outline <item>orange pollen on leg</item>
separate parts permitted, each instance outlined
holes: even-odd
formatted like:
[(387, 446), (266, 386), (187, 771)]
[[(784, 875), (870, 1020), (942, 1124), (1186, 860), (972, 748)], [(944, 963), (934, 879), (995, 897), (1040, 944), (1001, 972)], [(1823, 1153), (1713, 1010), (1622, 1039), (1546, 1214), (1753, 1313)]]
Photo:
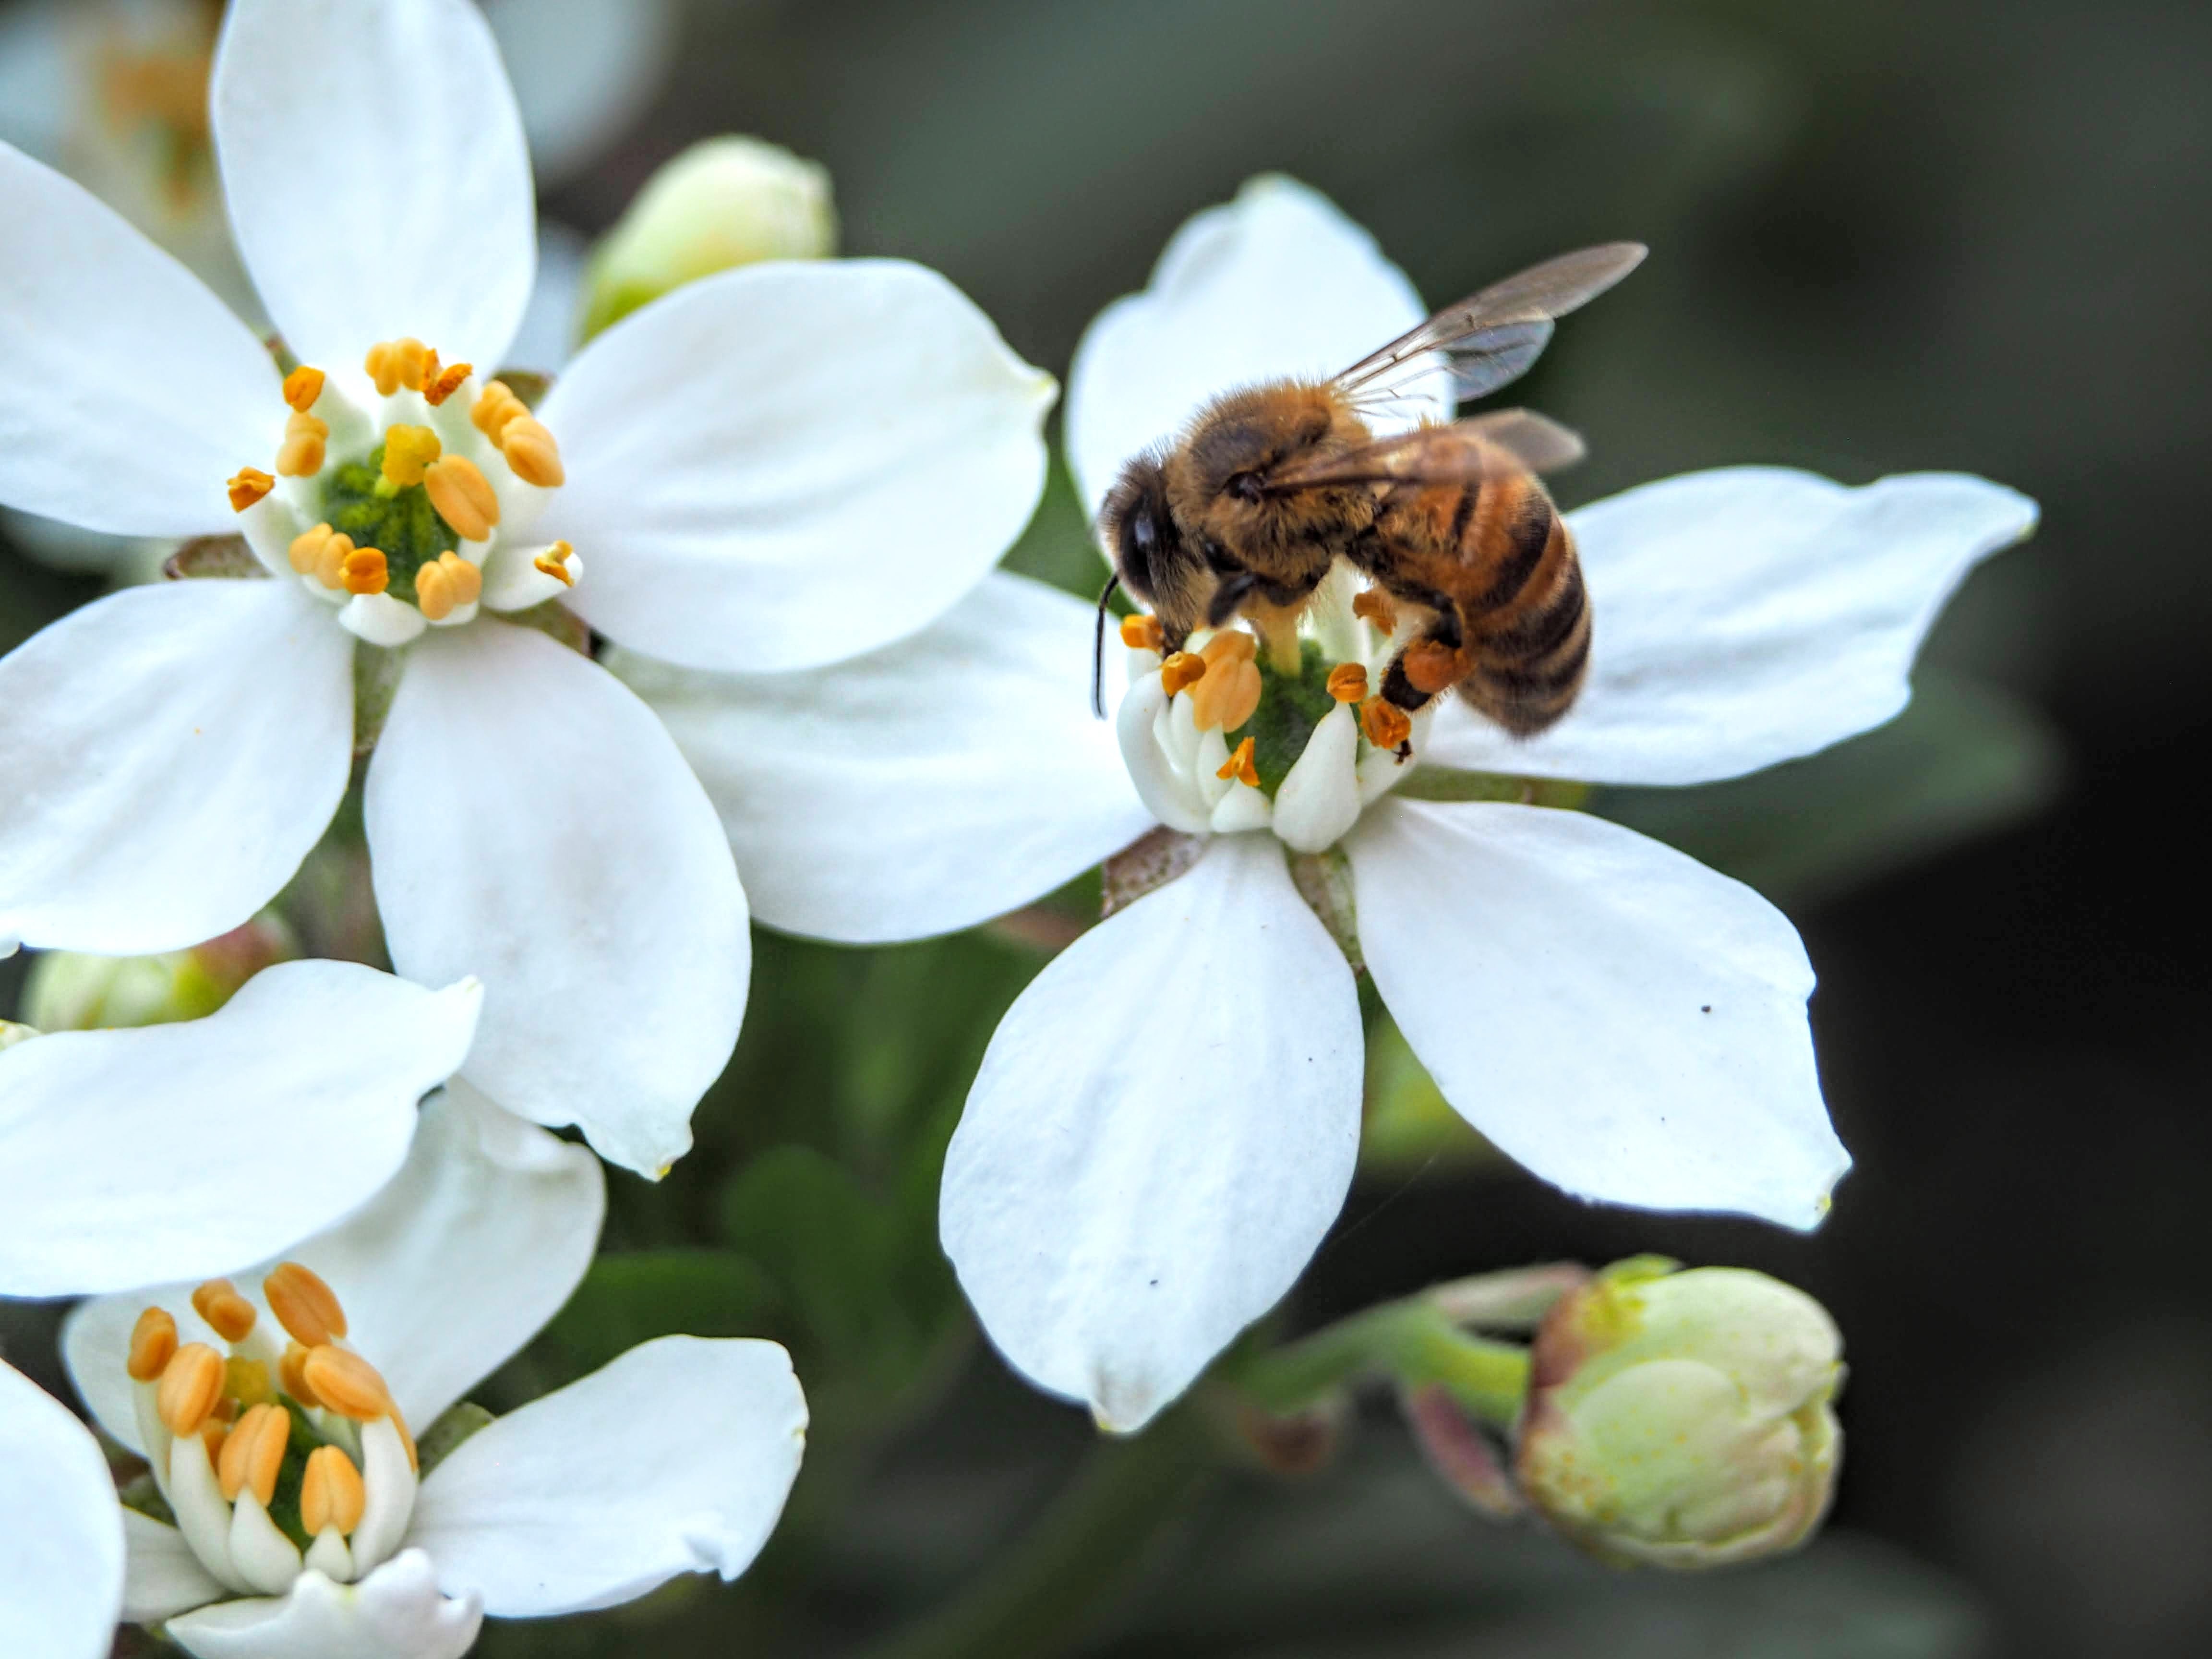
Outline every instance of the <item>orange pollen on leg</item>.
[(482, 594), (482, 575), (477, 567), (450, 550), (418, 570), (416, 580), (418, 606), (428, 621), (440, 622), (458, 608), (474, 603)]
[(1185, 651), (1173, 653), (1165, 659), (1161, 669), (1161, 681), (1164, 691), (1171, 696), (1200, 682), (1206, 672), (1207, 665), (1201, 656)]
[(432, 462), (422, 472), (422, 481), (434, 509), (466, 541), (485, 542), (500, 520), (500, 504), (490, 484), (473, 462), (459, 455), (447, 455)]
[(349, 1326), (337, 1297), (320, 1277), (297, 1262), (284, 1261), (274, 1267), (264, 1279), (262, 1293), (273, 1315), (291, 1337), (309, 1349), (325, 1345), (346, 1336)]
[(366, 1494), (362, 1475), (342, 1449), (334, 1445), (325, 1445), (310, 1453), (305, 1466), (300, 1501), (302, 1526), (310, 1537), (318, 1536), (326, 1529), (335, 1529), (341, 1536), (349, 1535), (358, 1527), (365, 1511)]
[(224, 1500), (234, 1503), (242, 1491), (250, 1490), (264, 1508), (271, 1502), (289, 1438), (290, 1418), (289, 1411), (278, 1404), (258, 1404), (250, 1408), (231, 1430), (222, 1449), (216, 1473)]
[(1403, 710), (1380, 696), (1368, 701), (1361, 709), (1361, 726), (1370, 744), (1380, 749), (1396, 750), (1410, 738), (1411, 720)]
[(327, 1408), (351, 1420), (371, 1423), (392, 1413), (394, 1407), (384, 1379), (368, 1361), (349, 1351), (323, 1345), (311, 1350), (301, 1369), (308, 1386)]
[(497, 441), (511, 469), (522, 481), (541, 488), (555, 488), (564, 483), (565, 475), (557, 446), (550, 430), (532, 416), (523, 415), (507, 421)]
[(426, 402), (433, 407), (442, 406), (473, 373), (472, 364), (462, 362), (445, 367), (432, 379), (426, 381), (422, 389)]
[(234, 1285), (226, 1279), (208, 1279), (191, 1293), (191, 1306), (227, 1342), (237, 1343), (251, 1333), (258, 1316), (252, 1304), (238, 1294)]
[(1397, 624), (1395, 606), (1388, 594), (1379, 588), (1368, 588), (1354, 596), (1352, 607), (1355, 617), (1370, 623), (1386, 635), (1394, 632)]
[(1446, 690), (1457, 676), (1458, 655), (1449, 647), (1436, 641), (1420, 640), (1407, 648), (1401, 661), (1408, 682), (1423, 695), (1434, 695)]
[(1125, 646), (1133, 648), (1159, 652), (1164, 643), (1164, 631), (1157, 617), (1147, 614), (1134, 614), (1122, 619), (1120, 624), (1120, 635)]
[(442, 446), (435, 433), (427, 427), (396, 423), (386, 430), (385, 453), (381, 468), (383, 479), (393, 487), (402, 489), (422, 483), (427, 467), (441, 457)]
[(302, 365), (290, 371), (283, 383), (283, 394), (287, 404), (295, 412), (304, 413), (309, 411), (319, 398), (326, 381), (325, 372), (316, 368)]
[(1358, 663), (1342, 663), (1332, 670), (1326, 681), (1326, 689), (1334, 700), (1346, 703), (1358, 703), (1366, 696), (1368, 689), (1368, 673), (1364, 665)]
[(538, 556), (533, 562), (534, 568), (543, 574), (556, 579), (565, 586), (573, 586), (575, 580), (568, 568), (568, 560), (574, 555), (574, 549), (566, 540), (561, 540), (553, 544), (545, 553)]
[(130, 1340), (126, 1366), (127, 1374), (136, 1382), (153, 1382), (159, 1379), (177, 1350), (177, 1330), (173, 1317), (160, 1307), (149, 1307), (142, 1312), (134, 1326)]
[(156, 1413), (173, 1434), (182, 1436), (194, 1432), (216, 1409), (225, 1375), (222, 1359), (211, 1346), (197, 1342), (179, 1346), (161, 1375), (156, 1395)]
[(320, 471), (325, 459), (329, 423), (309, 413), (295, 412), (288, 418), (285, 434), (278, 451), (275, 465), (278, 475), (288, 477), (310, 477)]
[(272, 476), (258, 469), (248, 466), (240, 469), (228, 483), (228, 499), (234, 511), (241, 513), (267, 496), (275, 487), (276, 480)]
[(403, 386), (411, 391), (422, 388), (426, 367), (435, 374), (435, 353), (411, 337), (372, 345), (365, 358), (363, 366), (380, 396), (390, 397)]
[(341, 566), (342, 582), (346, 592), (358, 597), (383, 593), (390, 584), (386, 555), (377, 548), (356, 549), (345, 555)]
[(1255, 758), (1255, 738), (1247, 736), (1215, 774), (1218, 778), (1226, 780), (1232, 778), (1249, 786), (1257, 787), (1259, 781)]

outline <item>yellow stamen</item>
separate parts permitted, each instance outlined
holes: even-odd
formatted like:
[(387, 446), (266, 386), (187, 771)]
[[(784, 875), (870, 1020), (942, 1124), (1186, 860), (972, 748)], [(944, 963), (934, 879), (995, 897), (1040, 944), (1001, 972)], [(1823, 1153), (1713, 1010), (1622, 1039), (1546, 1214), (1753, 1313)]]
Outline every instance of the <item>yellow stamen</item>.
[(290, 372), (283, 380), (283, 390), (284, 399), (293, 410), (301, 413), (309, 411), (319, 398), (326, 381), (325, 371), (302, 364)]
[(242, 468), (228, 483), (228, 499), (234, 511), (241, 513), (267, 496), (275, 487), (276, 479), (269, 474), (250, 466)]
[(341, 566), (341, 578), (344, 590), (357, 596), (383, 593), (390, 584), (386, 555), (378, 548), (356, 549), (345, 555)]
[(426, 402), (433, 407), (441, 406), (452, 397), (473, 372), (471, 364), (462, 362), (446, 367), (425, 382), (422, 389)]
[(417, 604), (426, 619), (434, 623), (443, 619), (459, 607), (475, 602), (482, 592), (482, 575), (476, 566), (453, 551), (446, 551), (436, 561), (418, 569), (416, 580)]
[(488, 382), (471, 409), (471, 421), (495, 446), (500, 445), (506, 426), (513, 420), (528, 416), (528, 408), (505, 382), (495, 380)]
[(1233, 778), (1249, 786), (1256, 787), (1259, 781), (1255, 759), (1255, 738), (1247, 736), (1216, 774), (1216, 777), (1225, 780)]
[(1410, 717), (1395, 704), (1378, 696), (1369, 700), (1361, 709), (1361, 721), (1363, 729), (1370, 744), (1379, 749), (1397, 750), (1409, 739), (1411, 728)]
[(1369, 622), (1386, 635), (1395, 632), (1397, 623), (1395, 606), (1389, 595), (1379, 588), (1368, 588), (1354, 596), (1352, 606), (1354, 617)]
[(435, 433), (427, 427), (396, 423), (387, 429), (379, 494), (388, 496), (401, 489), (422, 483), (427, 467), (441, 455), (442, 446)]
[(279, 1381), (283, 1392), (310, 1409), (319, 1408), (322, 1403), (306, 1380), (303, 1369), (311, 1350), (296, 1341), (289, 1342), (279, 1361)]
[(410, 390), (420, 390), (423, 385), (426, 367), (435, 374), (435, 353), (411, 337), (376, 344), (368, 350), (363, 364), (380, 396), (391, 397), (403, 386)]
[(159, 1378), (177, 1351), (177, 1330), (173, 1317), (160, 1307), (148, 1307), (139, 1316), (132, 1330), (126, 1363), (127, 1374), (136, 1382), (153, 1382)]
[(271, 1385), (267, 1367), (261, 1361), (234, 1356), (225, 1364), (224, 1397), (228, 1400), (236, 1400), (243, 1406), (274, 1402), (277, 1395)]
[(1159, 652), (1164, 645), (1164, 629), (1156, 617), (1140, 613), (1124, 617), (1120, 625), (1120, 635), (1126, 647)]
[(371, 1423), (393, 1413), (390, 1393), (381, 1376), (368, 1361), (348, 1350), (325, 1346), (313, 1347), (302, 1365), (305, 1380), (326, 1408), (355, 1421)]
[(310, 1453), (305, 1466), (301, 1494), (301, 1510), (302, 1526), (310, 1537), (319, 1536), (325, 1529), (333, 1529), (344, 1537), (358, 1528), (365, 1510), (366, 1497), (362, 1477), (350, 1460), (336, 1445), (325, 1445)]
[(264, 1508), (271, 1502), (289, 1438), (290, 1413), (281, 1405), (258, 1404), (250, 1408), (232, 1429), (222, 1445), (216, 1472), (224, 1500), (235, 1503), (241, 1491), (250, 1490)]
[(293, 1339), (310, 1350), (346, 1337), (348, 1323), (337, 1296), (319, 1276), (296, 1262), (284, 1261), (274, 1267), (264, 1279), (262, 1293), (273, 1315)]
[(506, 422), (498, 441), (512, 471), (525, 482), (541, 488), (553, 488), (563, 483), (565, 477), (556, 444), (550, 431), (533, 417), (524, 414)]
[(229, 1279), (217, 1279), (204, 1282), (191, 1295), (191, 1306), (227, 1342), (237, 1343), (251, 1333), (258, 1316), (252, 1304), (239, 1295)]
[(1332, 698), (1343, 703), (1358, 703), (1366, 696), (1368, 689), (1368, 673), (1364, 665), (1348, 662), (1340, 664), (1332, 670), (1326, 681), (1326, 688)]
[(556, 579), (565, 586), (574, 586), (575, 579), (568, 568), (568, 562), (574, 553), (574, 549), (566, 540), (561, 540), (553, 544), (546, 552), (533, 560), (533, 566), (541, 573)]
[(178, 1348), (162, 1373), (156, 1395), (156, 1413), (173, 1435), (183, 1436), (194, 1432), (216, 1408), (224, 1379), (224, 1365), (216, 1350), (205, 1344), (190, 1342)]
[(276, 470), (279, 475), (288, 477), (310, 477), (320, 471), (325, 460), (329, 424), (313, 415), (297, 411), (289, 417), (284, 437), (276, 455)]
[(459, 455), (448, 455), (434, 460), (422, 471), (422, 481), (434, 508), (465, 540), (484, 542), (500, 520), (500, 504), (489, 483), (473, 462)]
[(1202, 657), (1195, 653), (1185, 651), (1174, 653), (1166, 659), (1161, 668), (1161, 680), (1164, 690), (1171, 696), (1200, 682), (1206, 673), (1207, 665)]

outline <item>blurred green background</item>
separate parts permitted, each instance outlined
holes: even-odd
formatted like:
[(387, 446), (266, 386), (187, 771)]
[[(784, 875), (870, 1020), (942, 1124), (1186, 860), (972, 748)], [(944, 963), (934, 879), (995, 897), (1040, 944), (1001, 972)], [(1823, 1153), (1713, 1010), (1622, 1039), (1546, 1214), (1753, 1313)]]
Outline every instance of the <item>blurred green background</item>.
[[(1296, 1482), (1206, 1472), (1152, 1437), (1097, 1460), (1082, 1415), (1030, 1395), (976, 1341), (934, 1244), (935, 1164), (992, 1026), (1083, 898), (1014, 927), (878, 952), (762, 939), (739, 1055), (698, 1116), (699, 1149), (657, 1190), (618, 1174), (605, 1258), (567, 1315), (482, 1395), (507, 1406), (665, 1328), (772, 1334), (792, 1344), (817, 1409), (808, 1464), (779, 1542), (738, 1587), (687, 1579), (633, 1608), (556, 1625), (488, 1628), (489, 1655), (957, 1653), (896, 1634), (1043, 1539), (1068, 1481), (1119, 1522), (1054, 1624), (1095, 1656), (2181, 1656), (2212, 1651), (2211, 1031), (2195, 767), (2212, 762), (2212, 603), (2203, 478), (2212, 321), (2212, 7), (2041, 0), (1764, 4), (1678, 0), (1098, 0), (1085, 6), (1003, 0), (697, 0), (681, 9), (650, 103), (545, 209), (588, 237), (605, 228), (654, 167), (697, 137), (757, 132), (831, 168), (848, 252), (907, 255), (945, 270), (1031, 360), (1062, 374), (1086, 320), (1144, 279), (1172, 228), (1259, 170), (1289, 171), (1334, 196), (1437, 301), (1581, 241), (1634, 236), (1655, 250), (1636, 280), (1563, 330), (1525, 397), (1586, 434), (1593, 459), (1559, 483), (1568, 505), (1656, 476), (1728, 461), (1793, 462), (1854, 482), (1915, 467), (1984, 472), (2044, 502), (2041, 534), (1972, 580), (1927, 652), (1916, 709), (1883, 734), (1721, 789), (1594, 802), (1758, 883), (1792, 913), (1823, 980), (1813, 1008), (1830, 1106), (1859, 1163), (1820, 1236), (1585, 1207), (1522, 1177), (1440, 1119), (1403, 1054), (1377, 1041), (1369, 1172), (1284, 1321), (1293, 1329), (1447, 1276), (1559, 1256), (1598, 1262), (1642, 1249), (1765, 1267), (1822, 1297), (1848, 1336), (1845, 1476), (1830, 1534), (1795, 1562), (1697, 1582), (1609, 1575), (1537, 1534), (1483, 1522), (1431, 1483), (1386, 1409), (1361, 1418), (1334, 1466)], [(1059, 478), (1015, 562), (1081, 589), (1101, 573)], [(99, 590), (0, 550), (0, 644)], [(39, 1346), (52, 1311), (10, 1312), (9, 1358), (59, 1387)]]

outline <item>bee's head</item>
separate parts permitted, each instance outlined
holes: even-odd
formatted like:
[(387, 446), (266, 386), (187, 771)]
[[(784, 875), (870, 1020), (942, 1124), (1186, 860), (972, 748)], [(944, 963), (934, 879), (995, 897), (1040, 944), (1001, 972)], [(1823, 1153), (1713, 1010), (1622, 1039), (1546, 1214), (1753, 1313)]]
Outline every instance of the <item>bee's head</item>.
[(1099, 514), (1098, 532), (1127, 591), (1157, 613), (1171, 635), (1179, 637), (1196, 624), (1207, 574), (1205, 564), (1183, 538), (1170, 504), (1164, 469), (1159, 455), (1147, 453), (1127, 462), (1107, 497)]
[(1327, 541), (1347, 510), (1344, 492), (1287, 491), (1268, 489), (1268, 474), (1285, 464), (1364, 438), (1364, 430), (1330, 387), (1284, 381), (1235, 392), (1219, 398), (1199, 416), (1170, 471), (1170, 497), (1184, 521), (1240, 554), (1268, 578), (1296, 586), (1303, 576), (1319, 574), (1302, 568), (1317, 558), (1321, 571), (1328, 567)]

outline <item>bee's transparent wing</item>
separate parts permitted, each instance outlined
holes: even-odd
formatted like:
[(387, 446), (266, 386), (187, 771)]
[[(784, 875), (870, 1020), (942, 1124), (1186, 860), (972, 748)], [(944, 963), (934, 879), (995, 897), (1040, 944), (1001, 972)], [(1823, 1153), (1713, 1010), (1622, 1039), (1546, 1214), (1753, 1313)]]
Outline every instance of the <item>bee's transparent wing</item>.
[(1271, 493), (1323, 487), (1377, 483), (1444, 484), (1475, 483), (1495, 477), (1555, 471), (1577, 462), (1586, 452), (1581, 438), (1571, 429), (1530, 410), (1512, 409), (1488, 412), (1450, 424), (1419, 428), (1343, 453), (1291, 464), (1269, 471), (1262, 486)]
[(1372, 407), (1401, 399), (1411, 385), (1436, 374), (1449, 374), (1454, 396), (1468, 400), (1488, 394), (1524, 374), (1549, 343), (1554, 319), (1577, 309), (1625, 277), (1644, 258), (1648, 249), (1639, 243), (1602, 244), (1556, 257), (1492, 285), (1437, 313), (1410, 331), (1344, 371), (1333, 382), (1356, 406)]

